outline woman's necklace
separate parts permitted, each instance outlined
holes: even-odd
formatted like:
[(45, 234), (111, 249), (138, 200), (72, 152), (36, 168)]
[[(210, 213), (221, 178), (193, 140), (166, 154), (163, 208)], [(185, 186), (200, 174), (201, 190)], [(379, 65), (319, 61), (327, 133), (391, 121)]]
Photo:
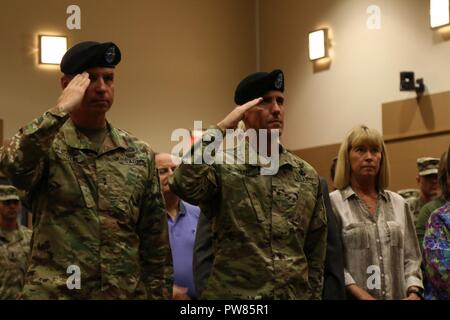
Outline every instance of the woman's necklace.
[(378, 197), (377, 194), (372, 195), (368, 195), (360, 192), (357, 192), (357, 195), (366, 206), (371, 214), (375, 214), (377, 209), (377, 202)]

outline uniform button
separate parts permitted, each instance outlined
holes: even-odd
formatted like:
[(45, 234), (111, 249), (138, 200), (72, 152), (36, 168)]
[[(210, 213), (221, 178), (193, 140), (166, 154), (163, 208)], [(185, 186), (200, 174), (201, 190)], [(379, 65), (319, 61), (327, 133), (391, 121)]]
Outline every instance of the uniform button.
[(383, 274), (380, 275), (384, 278), (385, 276), (384, 272)]
[(376, 239), (376, 242), (379, 243), (381, 241), (378, 239)]
[(381, 256), (379, 256), (379, 260), (383, 260), (383, 257)]
[(385, 291), (382, 291), (382, 294), (383, 296), (387, 294), (386, 293)]

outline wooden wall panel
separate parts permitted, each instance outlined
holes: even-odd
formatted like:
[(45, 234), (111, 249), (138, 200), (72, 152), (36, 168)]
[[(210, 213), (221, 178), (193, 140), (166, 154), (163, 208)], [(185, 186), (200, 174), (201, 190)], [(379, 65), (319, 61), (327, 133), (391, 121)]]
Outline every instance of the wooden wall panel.
[(330, 175), (330, 169), (333, 158), (337, 156), (339, 149), (340, 144), (335, 144), (331, 145), (305, 149), (295, 151), (293, 152), (313, 166), (317, 171), (320, 175), (327, 179), (328, 185), (330, 191), (334, 190)]
[(429, 156), (439, 158), (448, 148), (450, 141), (450, 133), (434, 135), (414, 138), (412, 139), (387, 142), (387, 146), (391, 167), (391, 180), (389, 189), (395, 191), (406, 188), (416, 187), (416, 183), (415, 179), (418, 173), (416, 163), (417, 158), (425, 156)]
[(386, 103), (382, 105), (382, 119), (383, 133), (386, 141), (401, 139), (411, 139), (415, 137), (435, 133), (450, 132), (450, 91), (431, 95), (425, 95), (419, 99), (410, 99)]
[[(3, 121), (4, 120), (0, 119), (0, 145), (4, 144), (3, 143), (3, 138), (4, 132)], [(0, 170), (0, 178), (3, 178), (4, 176), (4, 175)]]
[[(439, 158), (443, 152), (447, 150), (450, 143), (450, 91), (421, 97), (420, 99), (409, 99), (382, 104), (383, 134), (387, 147), (391, 168), (391, 178), (389, 189), (395, 191), (405, 188), (416, 188), (416, 180), (417, 172), (416, 161), (418, 157), (430, 156)], [(332, 185), (330, 171), (331, 161), (337, 155), (340, 144), (323, 146), (293, 151), (299, 156), (316, 168), (319, 174), (327, 179), (330, 189)]]
[(429, 95), (425, 95), (418, 99), (410, 99), (382, 104), (383, 131), (390, 158), (391, 170), (391, 178), (390, 189), (395, 191), (403, 188), (416, 187), (415, 177), (417, 176), (417, 170), (416, 161), (418, 157), (429, 156), (439, 158), (442, 153), (446, 151), (450, 143), (450, 91)]

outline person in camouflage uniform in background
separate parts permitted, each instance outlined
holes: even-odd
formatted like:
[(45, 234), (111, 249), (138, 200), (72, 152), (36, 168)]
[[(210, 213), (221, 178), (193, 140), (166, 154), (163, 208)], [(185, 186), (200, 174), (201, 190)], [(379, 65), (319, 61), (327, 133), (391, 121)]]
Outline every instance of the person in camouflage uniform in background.
[(420, 211), (423, 206), (434, 199), (440, 196), (441, 192), (438, 182), (438, 176), (439, 158), (423, 157), (417, 159), (418, 176), (416, 178), (419, 188), (416, 192), (415, 189), (408, 189), (400, 190), (399, 192), (407, 201), (414, 216), (414, 221), (416, 221)]
[[(268, 150), (272, 142), (279, 151), (279, 165), (272, 175), (262, 175), (263, 162), (236, 164), (194, 164), (182, 163), (170, 179), (171, 190), (186, 201), (200, 206), (203, 213), (212, 216), (214, 259), (211, 273), (201, 294), (200, 299), (321, 299), (327, 232), (326, 218), (318, 175), (310, 165), (283, 147), (278, 140), (269, 140)], [(212, 143), (207, 141), (209, 135), (225, 136), (225, 129), (235, 129), (241, 119), (247, 129), (268, 129), (268, 140), (272, 129), (282, 131), (284, 119), (284, 80), (282, 70), (275, 70), (270, 73), (255, 73), (244, 79), (236, 89), (235, 101), (238, 106), (221, 122), (207, 130), (199, 142), (205, 150)], [(260, 153), (247, 143), (246, 151)], [(194, 151), (191, 163), (196, 163)]]
[(446, 169), (447, 161), (447, 152), (444, 152), (439, 160), (438, 177), (438, 181), (440, 188), (441, 193), (440, 196), (435, 198), (422, 206), (418, 215), (416, 218), (415, 227), (416, 225), (416, 231), (421, 249), (423, 249), (423, 238), (425, 234), (425, 230), (428, 223), (429, 218), (434, 211), (439, 208), (443, 206), (450, 197), (450, 191), (447, 184), (447, 167)]
[(106, 121), (106, 113), (112, 105), (114, 96), (114, 68), (119, 62), (121, 57), (119, 48), (114, 43), (81, 42), (68, 50), (61, 62), (61, 84), (64, 89), (55, 107), (21, 129), (1, 151), (0, 167), (17, 187), (26, 191), (28, 206), (32, 209), (34, 233), (31, 243), (31, 260), (21, 298), (26, 299), (122, 299), (169, 298), (171, 285), (168, 266), (170, 258), (164, 202), (160, 190), (159, 179), (154, 161), (154, 154), (148, 145)]
[(32, 231), (25, 227), (17, 223), (17, 218), (21, 211), (20, 199), (16, 188), (12, 186), (1, 185), (0, 188), (0, 299), (15, 299), (21, 291), (23, 286), (24, 278), (27, 268), (30, 249), (30, 240)]

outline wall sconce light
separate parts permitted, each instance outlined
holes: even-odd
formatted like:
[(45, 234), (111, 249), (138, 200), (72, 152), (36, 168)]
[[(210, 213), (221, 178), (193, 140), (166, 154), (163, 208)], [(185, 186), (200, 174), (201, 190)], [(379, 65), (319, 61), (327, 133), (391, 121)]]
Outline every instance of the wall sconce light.
[(49, 36), (39, 35), (39, 64), (52, 64), (59, 65), (63, 56), (67, 50), (67, 37), (63, 36)]
[[(415, 80), (415, 76), (414, 72), (407, 71), (405, 72), (400, 72), (400, 91), (416, 91), (417, 95), (419, 96), (423, 94), (425, 90), (425, 87), (424, 82), (422, 78)], [(417, 87), (416, 85), (417, 82)]]
[(430, 24), (431, 28), (435, 28), (450, 24), (450, 19), (449, 0), (430, 0)]
[(328, 44), (327, 46), (328, 38), (328, 29), (324, 28), (326, 29), (322, 29), (314, 31), (309, 33), (309, 59), (312, 61), (320, 59), (328, 56)]

